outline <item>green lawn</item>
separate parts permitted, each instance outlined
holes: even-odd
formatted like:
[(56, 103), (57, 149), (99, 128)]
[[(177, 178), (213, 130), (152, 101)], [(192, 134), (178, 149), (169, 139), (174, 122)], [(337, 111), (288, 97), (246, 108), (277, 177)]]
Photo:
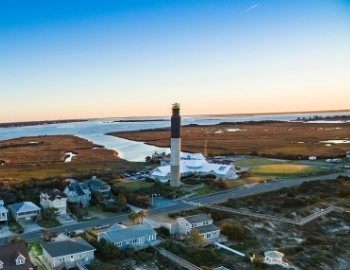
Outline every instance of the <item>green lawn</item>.
[(313, 164), (295, 161), (282, 161), (274, 160), (263, 158), (253, 158), (249, 159), (246, 159), (235, 162), (235, 166), (246, 167), (250, 167), (249, 172), (251, 176), (249, 179), (261, 180), (274, 179), (286, 179), (302, 177), (306, 177), (325, 174), (329, 174), (335, 172), (336, 169), (324, 166), (322, 166), (318, 163)]
[(218, 191), (213, 188), (207, 185), (203, 185), (205, 186), (199, 189), (195, 190), (197, 194), (195, 195), (197, 196), (209, 194), (216, 192)]
[(142, 188), (146, 188), (151, 186), (155, 183), (142, 181), (132, 180), (122, 180), (118, 179), (117, 182), (114, 183), (113, 186), (118, 187), (122, 186), (129, 190), (136, 190)]
[(93, 205), (95, 206), (90, 205), (88, 208), (89, 213), (93, 216), (95, 215), (93, 214), (105, 215), (103, 216), (109, 217), (116, 216), (116, 213), (109, 212), (105, 212), (103, 211), (101, 206), (99, 205)]
[(58, 220), (54, 219), (52, 220), (40, 220), (36, 223), (40, 226), (44, 228), (50, 228), (57, 227), (61, 225), (62, 225)]
[(24, 231), (24, 229), (19, 223), (12, 219), (9, 219), (8, 221), (8, 225), (11, 232), (18, 233), (23, 233)]

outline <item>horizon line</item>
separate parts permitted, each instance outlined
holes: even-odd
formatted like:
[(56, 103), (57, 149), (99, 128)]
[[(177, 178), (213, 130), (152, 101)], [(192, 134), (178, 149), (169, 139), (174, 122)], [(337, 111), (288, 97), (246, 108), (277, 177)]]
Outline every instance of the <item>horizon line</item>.
[[(327, 113), (346, 112), (350, 112), (350, 109), (341, 109), (339, 110), (327, 110), (305, 111), (296, 111), (274, 112), (266, 112), (244, 113), (238, 113), (216, 114), (194, 114), (180, 115), (183, 117), (191, 117), (212, 116), (228, 117), (233, 116), (243, 116), (266, 115), (296, 114), (315, 113)], [(0, 122), (0, 124), (25, 123), (35, 122), (58, 121), (84, 121), (104, 119), (112, 119), (119, 118), (123, 119), (138, 118), (162, 118), (169, 117), (170, 113), (169, 115), (143, 116), (111, 116), (107, 117), (85, 118), (76, 118), (54, 119), (38, 120), (18, 121), (4, 122)]]

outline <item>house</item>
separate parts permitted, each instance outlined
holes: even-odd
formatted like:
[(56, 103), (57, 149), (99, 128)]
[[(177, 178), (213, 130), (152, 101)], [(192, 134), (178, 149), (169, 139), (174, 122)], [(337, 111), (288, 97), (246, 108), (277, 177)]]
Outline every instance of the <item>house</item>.
[(220, 228), (219, 228), (213, 224), (213, 219), (209, 215), (205, 214), (200, 214), (192, 216), (184, 217), (180, 217), (176, 219), (177, 225), (178, 223), (177, 233), (183, 236), (189, 234), (191, 230), (195, 229), (202, 235), (206, 242), (210, 243), (211, 242), (226, 242), (226, 237), (220, 235)]
[(5, 222), (3, 221), (7, 222), (8, 218), (7, 215), (8, 211), (4, 206), (4, 201), (2, 200), (0, 200), (0, 222)]
[(94, 259), (94, 254), (95, 248), (83, 239), (80, 237), (72, 238), (68, 240), (55, 242), (49, 242), (41, 244), (43, 251), (43, 257), (53, 269), (62, 268), (63, 264), (67, 269), (72, 268), (78, 265), (83, 264), (83, 265), (91, 263)]
[(283, 262), (283, 260), (282, 260), (284, 255), (283, 253), (276, 251), (268, 251), (264, 253), (264, 263), (271, 265), (279, 265), (284, 267), (288, 267), (288, 263)]
[(346, 159), (347, 157), (350, 161), (350, 151), (347, 151), (346, 154)]
[(114, 243), (119, 249), (123, 250), (131, 247), (137, 250), (139, 250), (158, 243), (156, 237), (157, 233), (147, 224), (144, 224), (127, 227), (116, 224), (118, 226), (112, 226), (106, 231), (98, 234), (98, 241), (104, 239), (108, 242)]
[(94, 177), (87, 182), (87, 183), (89, 187), (92, 194), (99, 192), (101, 193), (103, 198), (109, 198), (110, 196), (110, 194), (111, 186), (106, 183), (95, 177)]
[(40, 195), (40, 202), (41, 206), (43, 209), (50, 208), (54, 207), (59, 209), (60, 213), (60, 215), (66, 214), (67, 212), (67, 195), (59, 190), (57, 189), (47, 189), (43, 191), (42, 191)]
[(310, 156), (309, 159), (310, 161), (314, 161), (318, 158), (315, 156)]
[[(211, 174), (215, 175), (219, 179), (236, 179), (238, 178), (233, 164), (220, 164), (210, 163), (204, 158), (202, 154), (198, 153), (194, 154), (182, 153), (183, 158), (180, 161), (180, 173), (181, 177), (193, 174), (196, 175), (202, 175)], [(154, 180), (162, 183), (166, 183), (170, 181), (170, 176), (171, 164), (166, 164), (158, 167), (151, 172), (150, 175)]]
[(7, 270), (32, 270), (33, 266), (29, 258), (28, 251), (25, 243), (23, 242), (19, 242), (17, 243), (9, 244), (0, 246), (0, 269)]
[(8, 208), (11, 215), (16, 221), (23, 220), (34, 220), (39, 216), (41, 212), (41, 208), (34, 204), (34, 203), (26, 201), (27, 202), (22, 202), (9, 205)]
[(91, 201), (91, 193), (87, 184), (83, 183), (75, 183), (71, 182), (70, 185), (65, 188), (63, 192), (67, 195), (67, 201), (73, 203), (80, 203), (83, 207), (87, 207), (89, 204), (90, 199)]

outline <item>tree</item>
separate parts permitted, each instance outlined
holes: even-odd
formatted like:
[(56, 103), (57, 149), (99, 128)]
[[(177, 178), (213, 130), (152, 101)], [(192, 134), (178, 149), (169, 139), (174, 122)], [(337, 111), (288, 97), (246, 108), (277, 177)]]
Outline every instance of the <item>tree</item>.
[(141, 223), (143, 224), (143, 219), (147, 217), (148, 216), (148, 212), (146, 210), (142, 210), (138, 212), (138, 218), (141, 219)]
[(115, 259), (119, 255), (119, 251), (118, 247), (117, 247), (112, 243), (106, 243), (106, 244), (102, 246), (100, 251), (102, 255), (102, 256), (109, 260)]
[(125, 210), (127, 203), (126, 197), (124, 195), (120, 194), (119, 194), (117, 198), (116, 205), (117, 203), (118, 211), (122, 211)]
[(221, 225), (221, 233), (228, 237), (229, 239), (234, 240), (239, 240), (243, 238), (246, 234), (247, 233), (245, 228), (242, 226), (238, 224), (232, 223), (228, 223), (226, 222)]
[(41, 214), (42, 214), (43, 219), (48, 220), (52, 220), (57, 218), (61, 212), (60, 212), (58, 208), (53, 207), (49, 207), (49, 208), (44, 209)]
[(146, 162), (149, 162), (153, 159), (149, 156), (147, 156), (145, 159)]
[(139, 217), (137, 213), (135, 211), (131, 211), (129, 215), (128, 216), (129, 220), (133, 222), (133, 226), (135, 224), (135, 220), (137, 222), (139, 221)]
[(96, 199), (100, 202), (103, 197), (103, 194), (101, 192), (97, 192), (94, 194)]
[(186, 241), (187, 245), (191, 247), (196, 248), (204, 246), (206, 243), (202, 235), (200, 234), (198, 230), (194, 229), (192, 229), (188, 235), (187, 234)]

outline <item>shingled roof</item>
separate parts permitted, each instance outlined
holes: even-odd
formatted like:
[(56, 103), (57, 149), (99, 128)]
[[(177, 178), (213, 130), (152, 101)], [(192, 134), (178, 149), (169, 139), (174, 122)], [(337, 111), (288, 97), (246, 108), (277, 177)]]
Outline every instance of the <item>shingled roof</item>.
[(193, 224), (191, 223), (196, 223), (208, 221), (212, 220), (213, 219), (206, 214), (201, 214), (197, 215), (185, 217), (182, 217), (190, 223)]
[[(25, 243), (24, 242), (21, 242), (17, 243), (9, 244), (1, 246), (0, 247), (0, 260), (3, 264), (3, 270), (26, 270), (33, 269), (33, 266), (29, 258), (28, 251)], [(16, 261), (15, 261), (19, 256), (23, 256), (25, 259), (25, 263), (20, 265), (16, 265)]]
[(45, 243), (41, 244), (41, 245), (52, 258), (70, 255), (85, 252), (97, 250), (94, 247), (80, 237), (75, 238), (65, 241), (53, 242)]
[(103, 238), (109, 239), (115, 243), (121, 242), (148, 236), (158, 234), (147, 224), (140, 224), (142, 225), (138, 225), (125, 228), (116, 228), (118, 229), (108, 231), (100, 234), (100, 237)]
[(66, 194), (57, 189), (47, 189), (41, 192), (46, 195), (47, 195), (49, 200), (54, 201), (56, 199), (66, 198), (67, 196)]

